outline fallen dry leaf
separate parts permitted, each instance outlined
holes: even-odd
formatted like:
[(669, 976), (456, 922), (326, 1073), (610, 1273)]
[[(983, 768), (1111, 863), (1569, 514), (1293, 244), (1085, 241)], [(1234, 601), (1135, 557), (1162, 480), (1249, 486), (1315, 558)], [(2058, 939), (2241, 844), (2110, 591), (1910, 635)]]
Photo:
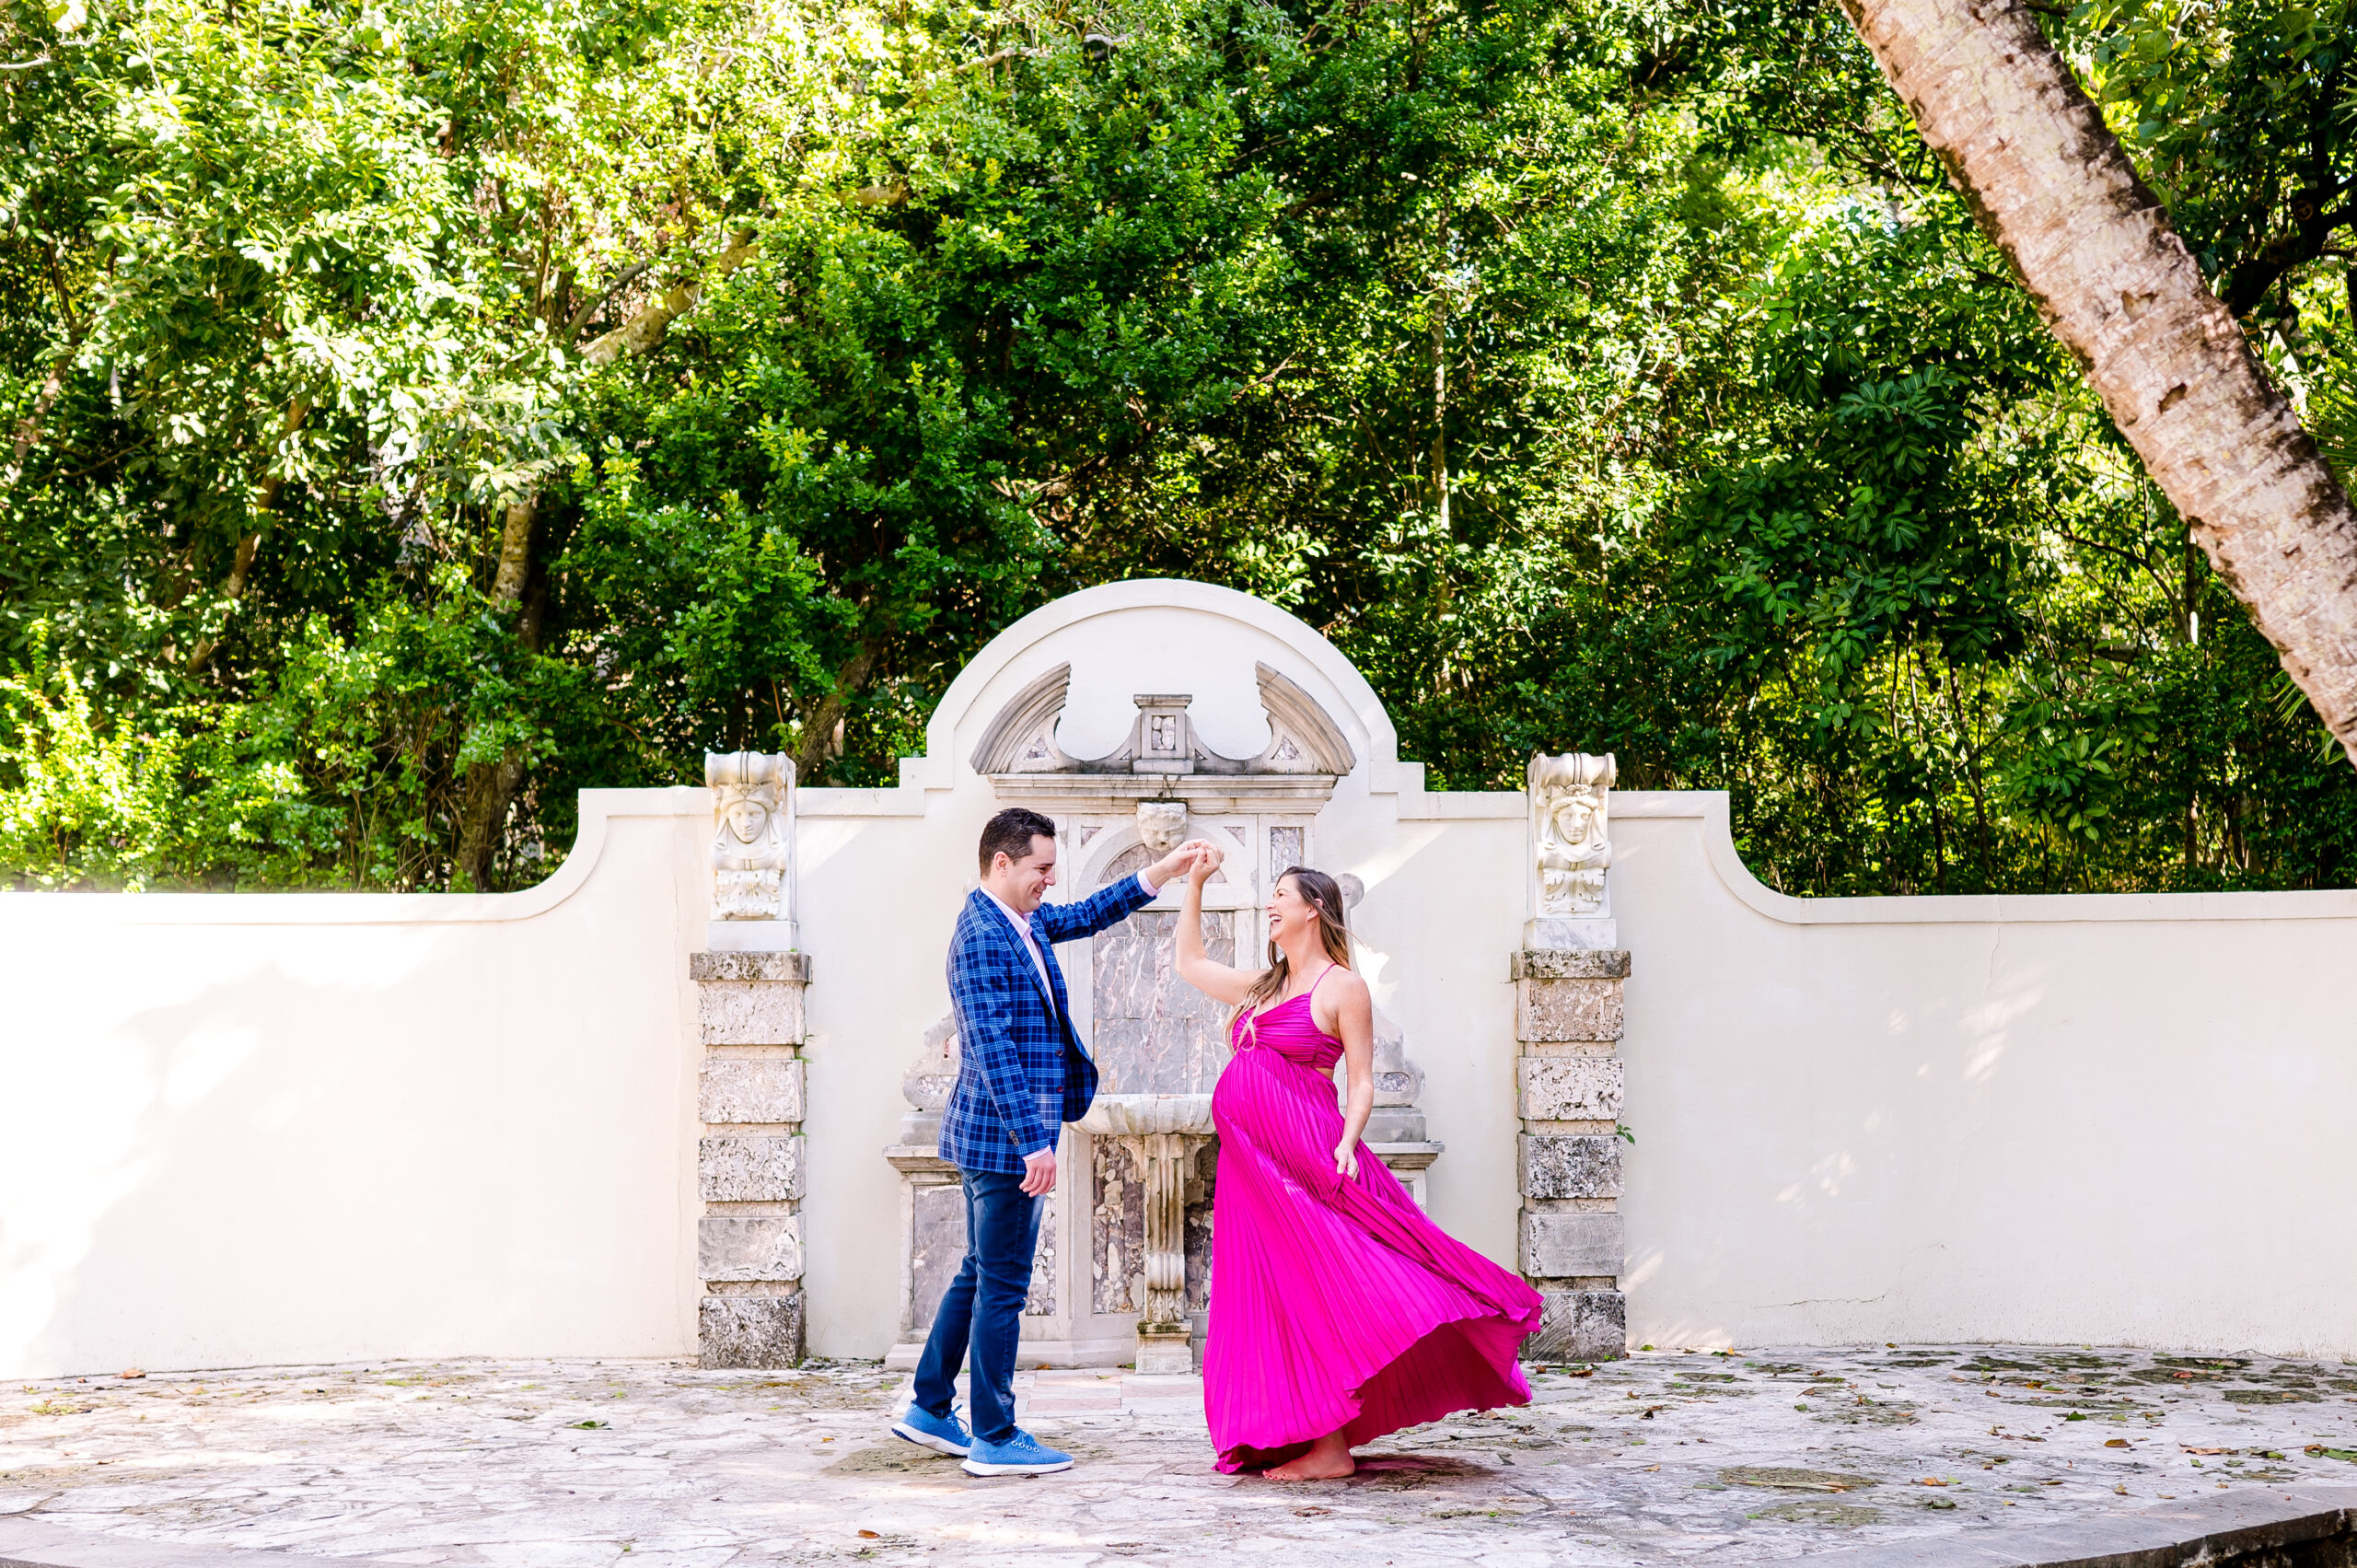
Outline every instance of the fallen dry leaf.
[(2108, 1448), (2125, 1448), (2131, 1446), (2129, 1440), (2119, 1437), (2115, 1437), (2105, 1442), (2104, 1446)]

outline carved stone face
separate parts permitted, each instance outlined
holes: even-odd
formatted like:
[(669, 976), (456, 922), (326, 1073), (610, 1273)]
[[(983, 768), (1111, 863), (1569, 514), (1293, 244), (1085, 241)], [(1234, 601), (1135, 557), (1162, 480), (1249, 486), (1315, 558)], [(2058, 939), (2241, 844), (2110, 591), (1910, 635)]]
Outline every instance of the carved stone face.
[(1184, 839), (1189, 810), (1183, 802), (1165, 801), (1141, 801), (1136, 807), (1136, 819), (1142, 841), (1157, 855), (1169, 854)]
[(724, 808), (725, 819), (731, 833), (740, 842), (751, 844), (766, 831), (771, 813), (766, 804), (749, 796), (739, 795), (728, 800)]
[(1588, 837), (1594, 830), (1596, 806), (1594, 791), (1585, 788), (1573, 788), (1562, 792), (1552, 803), (1549, 814), (1553, 831), (1566, 842), (1577, 843)]

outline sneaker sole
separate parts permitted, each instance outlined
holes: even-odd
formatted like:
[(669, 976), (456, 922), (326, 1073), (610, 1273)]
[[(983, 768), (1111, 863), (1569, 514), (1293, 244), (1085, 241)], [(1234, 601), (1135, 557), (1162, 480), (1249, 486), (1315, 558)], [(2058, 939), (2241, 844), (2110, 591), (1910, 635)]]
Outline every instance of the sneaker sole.
[(962, 1458), (970, 1453), (970, 1447), (958, 1446), (946, 1439), (922, 1431), (905, 1423), (896, 1423), (890, 1429), (893, 1434), (906, 1441), (945, 1455)]
[(959, 1467), (965, 1473), (980, 1477), (1008, 1475), (1036, 1475), (1058, 1472), (1073, 1468), (1073, 1462), (1070, 1458), (1050, 1463), (984, 1463), (968, 1457)]

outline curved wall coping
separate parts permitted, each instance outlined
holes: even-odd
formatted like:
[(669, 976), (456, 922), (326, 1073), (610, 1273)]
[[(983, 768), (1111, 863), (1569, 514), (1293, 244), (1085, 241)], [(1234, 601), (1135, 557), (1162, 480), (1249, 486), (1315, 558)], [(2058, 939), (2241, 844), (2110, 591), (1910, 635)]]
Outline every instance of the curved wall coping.
[(1725, 791), (1615, 791), (1609, 800), (1613, 819), (1701, 819), (1702, 848), (1720, 881), (1738, 900), (1768, 919), (1793, 925), (2039, 923), (2136, 921), (2161, 922), (2357, 918), (2357, 889), (2171, 893), (1794, 897), (1765, 886), (1744, 864), (1732, 840), (1729, 796)]
[(528, 889), (498, 894), (324, 892), (285, 893), (142, 892), (0, 892), (0, 923), (12, 917), (70, 923), (84, 920), (117, 925), (284, 925), (458, 924), (518, 921), (544, 914), (563, 903), (589, 881), (607, 847), (610, 823), (621, 818), (710, 818), (710, 792), (701, 785), (579, 791), (580, 830), (569, 853), (550, 877)]

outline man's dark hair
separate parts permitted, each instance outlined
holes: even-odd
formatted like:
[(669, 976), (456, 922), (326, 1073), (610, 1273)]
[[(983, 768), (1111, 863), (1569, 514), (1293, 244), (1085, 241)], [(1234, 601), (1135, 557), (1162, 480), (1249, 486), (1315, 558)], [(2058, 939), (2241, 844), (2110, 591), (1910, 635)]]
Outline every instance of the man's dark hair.
[(1037, 811), (1022, 807), (1010, 807), (998, 812), (986, 822), (980, 840), (979, 859), (981, 872), (987, 876), (996, 854), (1005, 853), (1012, 861), (1018, 861), (1031, 853), (1033, 837), (1055, 838), (1056, 830), (1053, 820)]

